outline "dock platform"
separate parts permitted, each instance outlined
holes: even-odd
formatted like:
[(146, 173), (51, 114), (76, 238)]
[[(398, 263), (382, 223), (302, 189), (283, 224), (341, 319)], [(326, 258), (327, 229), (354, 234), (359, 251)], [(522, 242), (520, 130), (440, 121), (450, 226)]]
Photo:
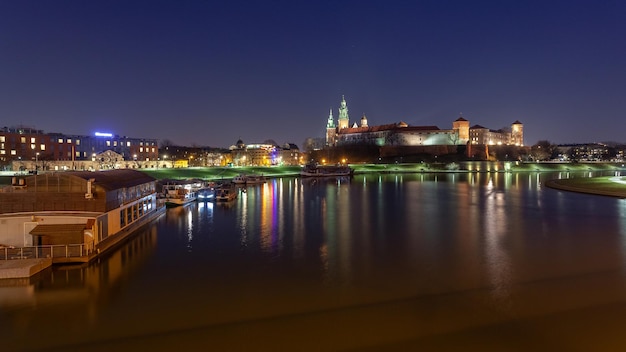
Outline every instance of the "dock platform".
[(45, 269), (51, 267), (52, 263), (52, 259), (48, 258), (39, 258), (37, 259), (26, 259), (4, 260), (0, 260), (0, 279), (28, 278)]

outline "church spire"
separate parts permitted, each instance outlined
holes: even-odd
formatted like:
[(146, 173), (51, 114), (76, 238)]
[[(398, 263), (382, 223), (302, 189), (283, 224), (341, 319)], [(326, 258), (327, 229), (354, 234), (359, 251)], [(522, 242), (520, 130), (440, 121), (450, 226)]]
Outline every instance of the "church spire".
[(338, 122), (338, 126), (340, 129), (349, 127), (349, 118), (347, 104), (345, 100), (345, 98), (342, 94), (342, 100), (340, 104), (339, 111)]
[(335, 128), (335, 125), (332, 112), (332, 108), (330, 108), (329, 116), (328, 119), (327, 124), (327, 128)]

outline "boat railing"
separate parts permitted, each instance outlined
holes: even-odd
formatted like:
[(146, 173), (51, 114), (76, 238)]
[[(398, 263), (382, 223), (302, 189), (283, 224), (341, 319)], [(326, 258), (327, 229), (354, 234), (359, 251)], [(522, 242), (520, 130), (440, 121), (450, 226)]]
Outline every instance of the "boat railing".
[(27, 259), (50, 258), (75, 258), (88, 256), (90, 254), (94, 252), (94, 243), (79, 244), (51, 245), (30, 246), (22, 247), (12, 247), (10, 246), (0, 247), (0, 260)]

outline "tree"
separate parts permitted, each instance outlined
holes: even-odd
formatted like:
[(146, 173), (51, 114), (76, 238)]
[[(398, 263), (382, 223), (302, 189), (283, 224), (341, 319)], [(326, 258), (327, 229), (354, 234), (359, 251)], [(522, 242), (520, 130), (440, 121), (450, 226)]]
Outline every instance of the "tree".
[(317, 138), (307, 137), (302, 144), (303, 148), (303, 151), (307, 152), (311, 152), (315, 150), (322, 149), (324, 146), (324, 140), (320, 138)]
[(546, 140), (541, 140), (531, 147), (531, 151), (530, 153), (533, 160), (537, 161), (541, 161), (550, 159), (556, 148), (556, 147)]
[(174, 145), (172, 141), (168, 139), (163, 139), (162, 141), (161, 139), (160, 147), (163, 148), (167, 147), (172, 146)]

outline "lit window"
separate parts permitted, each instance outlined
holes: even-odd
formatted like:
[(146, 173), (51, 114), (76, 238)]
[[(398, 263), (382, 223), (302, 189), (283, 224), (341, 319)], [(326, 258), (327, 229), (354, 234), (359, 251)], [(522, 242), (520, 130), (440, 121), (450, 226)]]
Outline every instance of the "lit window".
[(140, 146), (143, 146), (143, 141), (141, 141), (140, 144)]
[(26, 137), (22, 136), (21, 139), (21, 143), (26, 143)]
[(44, 151), (45, 149), (46, 151), (46, 145), (45, 144), (41, 144), (40, 146), (40, 150)]
[(0, 136), (0, 142), (5, 142), (5, 136)]
[(116, 146), (118, 145), (118, 141), (113, 141), (113, 145)]
[(31, 137), (31, 143), (36, 143), (35, 138), (36, 137)]
[(75, 151), (75, 156), (78, 157), (80, 157), (80, 153), (78, 150), (76, 153)]
[(71, 139), (67, 139), (67, 143), (70, 144), (72, 143), (72, 140)]
[(31, 144), (31, 149), (34, 150), (36, 149), (36, 145), (35, 144)]
[(58, 141), (59, 144), (62, 144), (63, 143), (63, 139), (61, 138), (59, 138)]
[(76, 145), (80, 145), (80, 140), (76, 140), (75, 143)]
[(106, 144), (109, 148), (111, 146), (111, 142), (107, 140), (106, 143)]
[(12, 155), (16, 155), (16, 153), (17, 155), (16, 150), (11, 150), (10, 154)]
[(129, 141), (125, 142), (127, 143), (127, 147), (130, 147), (131, 146), (131, 142)]
[(6, 150), (0, 150), (0, 154), (5, 155), (6, 154)]
[(138, 151), (143, 152), (143, 147), (140, 147), (140, 150)]

